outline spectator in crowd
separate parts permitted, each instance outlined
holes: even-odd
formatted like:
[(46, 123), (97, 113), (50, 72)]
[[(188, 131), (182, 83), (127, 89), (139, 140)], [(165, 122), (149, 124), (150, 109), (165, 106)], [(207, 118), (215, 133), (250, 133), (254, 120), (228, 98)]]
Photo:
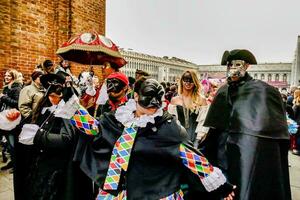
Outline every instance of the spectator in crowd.
[(62, 60), (58, 63), (60, 64), (56, 67), (55, 72), (56, 74), (58, 71), (62, 71), (70, 75), (71, 77), (72, 75), (71, 70), (71, 66), (68, 60)]
[(54, 73), (59, 73), (57, 72), (61, 71), (67, 74), (72, 78), (73, 84), (77, 84), (78, 82), (78, 81), (77, 77), (73, 75), (71, 70), (71, 66), (68, 60), (62, 60), (58, 63), (60, 64), (55, 68)]
[(54, 73), (55, 69), (53, 62), (50, 60), (45, 60), (42, 65), (42, 68), (44, 72), (44, 74)]
[(195, 72), (191, 70), (186, 70), (182, 75), (179, 83), (179, 87), (178, 96), (173, 97), (169, 106), (168, 111), (175, 116), (179, 120), (181, 124), (187, 131), (189, 140), (193, 142), (194, 146), (197, 148), (200, 140), (201, 142), (205, 137), (206, 133), (208, 132), (208, 128), (202, 126), (208, 109), (205, 98), (201, 96), (201, 85), (199, 81)]
[(88, 66), (87, 69), (81, 72), (78, 77), (78, 83), (80, 90), (81, 94), (84, 95), (85, 95), (86, 91), (86, 89), (94, 89), (89, 87), (94, 86), (92, 85), (92, 81), (95, 75), (93, 68), (93, 66)]
[[(3, 92), (4, 93), (0, 94), (0, 99), (1, 111), (6, 110), (13, 108), (14, 108), (18, 109), (18, 105), (19, 95), (22, 88), (22, 83), (19, 82), (18, 78), (19, 74), (17, 70), (13, 69), (8, 69), (5, 73), (4, 78), (5, 86), (4, 84)], [(8, 131), (0, 130), (0, 134), (4, 134), (5, 137), (7, 141), (8, 146), (8, 150), (11, 156), (11, 161), (1, 168), (1, 170), (6, 170), (12, 168), (13, 168), (15, 159), (14, 150), (15, 143), (16, 139), (16, 134), (14, 134), (14, 130), (10, 131)]]
[(210, 107), (205, 120), (204, 126), (210, 127), (210, 131), (206, 140), (206, 146), (205, 155), (214, 163), (227, 172), (228, 180), (237, 185), (236, 199), (278, 199), (291, 200), (291, 195), (289, 177), (288, 159), (289, 139), (285, 109), (279, 91), (272, 86), (260, 80), (254, 79), (248, 74), (247, 70), (251, 64), (257, 64), (255, 57), (251, 52), (245, 49), (235, 49), (231, 51), (225, 51), (222, 58), (221, 64), (227, 66), (227, 84), (220, 87)]
[(135, 73), (135, 78), (136, 82), (140, 77), (144, 76), (147, 77), (149, 76), (149, 73), (145, 71), (138, 69), (137, 69)]
[[(293, 104), (294, 116), (294, 120), (298, 123), (296, 124), (300, 125), (300, 89), (296, 89), (294, 92)], [(294, 135), (291, 136), (291, 147), (292, 153), (296, 155), (300, 155), (300, 129), (298, 129), (298, 132)]]
[(26, 86), (21, 90), (18, 105), (19, 109), (23, 117), (26, 118), (32, 115), (33, 110), (35, 109), (39, 101), (43, 96), (44, 95), (44, 91), (40, 81), (40, 78), (43, 74), (43, 72), (39, 71), (34, 71), (31, 75), (31, 77), (32, 81), (30, 85)]
[(136, 80), (134, 80), (136, 79), (132, 77), (128, 77), (129, 83), (129, 88), (127, 96), (128, 99), (133, 99), (134, 97), (134, 85)]
[(291, 86), (290, 88), (289, 95), (287, 97), (287, 104), (291, 105), (292, 106), (293, 106), (294, 94), (294, 93), (297, 88), (297, 86)]

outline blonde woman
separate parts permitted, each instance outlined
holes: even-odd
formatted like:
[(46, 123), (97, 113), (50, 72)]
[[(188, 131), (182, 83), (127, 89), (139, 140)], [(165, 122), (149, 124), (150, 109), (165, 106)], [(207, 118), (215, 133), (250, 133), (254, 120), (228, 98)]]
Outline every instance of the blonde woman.
[(180, 79), (178, 91), (178, 96), (172, 98), (168, 110), (171, 114), (175, 115), (180, 122), (183, 127), (187, 130), (189, 139), (193, 142), (195, 147), (197, 147), (199, 142), (203, 140), (205, 136), (208, 131), (208, 128), (202, 126), (207, 113), (208, 107), (205, 98), (201, 96), (201, 86), (195, 71), (191, 70), (186, 70), (183, 74)]
[[(5, 72), (4, 77), (4, 82), (3, 93), (0, 94), (0, 104), (1, 106), (0, 111), (6, 110), (14, 108), (18, 109), (18, 101), (20, 92), (22, 88), (22, 84), (19, 82), (18, 77), (18, 71), (14, 69), (9, 69)], [(8, 142), (8, 151), (11, 156), (11, 160), (7, 165), (2, 167), (1, 170), (6, 170), (12, 168), (14, 163), (14, 157), (15, 137), (14, 130), (3, 132), (5, 131), (1, 130), (0, 131), (0, 138), (1, 140), (1, 135), (4, 133), (5, 137)], [(9, 171), (12, 172), (14, 171)]]

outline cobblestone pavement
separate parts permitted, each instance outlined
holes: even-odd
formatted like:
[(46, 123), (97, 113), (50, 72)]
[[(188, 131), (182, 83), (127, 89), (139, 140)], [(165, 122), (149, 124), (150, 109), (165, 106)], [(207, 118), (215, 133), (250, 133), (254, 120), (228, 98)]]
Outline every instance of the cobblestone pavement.
[[(300, 156), (296, 156), (289, 153), (290, 167), (291, 188), (292, 192), (293, 200), (300, 200)], [(0, 171), (0, 200), (12, 200), (14, 199), (13, 190), (13, 178), (12, 174), (9, 174), (8, 170), (6, 171)], [(0, 155), (0, 167), (4, 166), (6, 164), (1, 162), (2, 161), (2, 157)]]

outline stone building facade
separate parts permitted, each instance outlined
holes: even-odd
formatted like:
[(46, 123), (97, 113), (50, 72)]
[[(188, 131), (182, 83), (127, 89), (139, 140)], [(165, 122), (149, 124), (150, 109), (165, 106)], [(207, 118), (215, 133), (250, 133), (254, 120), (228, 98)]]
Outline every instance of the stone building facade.
[[(3, 72), (9, 68), (14, 68), (20, 71), (27, 77), (28, 77), (36, 65), (42, 62), (46, 59), (50, 59), (54, 61), (59, 60), (55, 53), (57, 49), (63, 42), (68, 40), (72, 36), (79, 33), (87, 31), (94, 30), (104, 35), (105, 33), (105, 0), (92, 0), (88, 1), (82, 0), (25, 0), (0, 0), (0, 80), (3, 80)], [(84, 66), (77, 66), (72, 69), (73, 73), (78, 74)]]
[(148, 72), (152, 78), (156, 79), (160, 82), (164, 81), (165, 82), (176, 82), (180, 77), (184, 71), (188, 69), (192, 69), (198, 72), (198, 67), (196, 64), (174, 57), (169, 57), (165, 56), (163, 57), (153, 56), (137, 52), (124, 50), (122, 48), (121, 53), (125, 59), (128, 63), (120, 69), (128, 76), (135, 77), (135, 71), (138, 69)]
[[(293, 73), (292, 70), (292, 63), (264, 63), (256, 65), (251, 65), (248, 70), (249, 73), (253, 78), (261, 80), (280, 89), (290, 87), (291, 83), (291, 78)], [(207, 73), (210, 78), (223, 79), (225, 79), (226, 75), (226, 66), (216, 65), (199, 65), (199, 69), (200, 77), (205, 75)]]

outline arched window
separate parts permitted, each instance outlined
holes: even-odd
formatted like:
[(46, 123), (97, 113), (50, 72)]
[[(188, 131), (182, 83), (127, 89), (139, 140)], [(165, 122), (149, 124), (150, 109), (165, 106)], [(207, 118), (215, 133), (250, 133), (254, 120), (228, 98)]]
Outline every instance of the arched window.
[(287, 82), (287, 75), (285, 74), (283, 74), (283, 82)]
[(272, 79), (272, 75), (270, 74), (268, 74), (268, 81), (269, 83)]
[(276, 74), (275, 77), (275, 81), (279, 81), (279, 74)]
[(265, 75), (263, 74), (261, 74), (261, 80), (265, 80)]
[(257, 79), (257, 74), (254, 74), (254, 79)]

